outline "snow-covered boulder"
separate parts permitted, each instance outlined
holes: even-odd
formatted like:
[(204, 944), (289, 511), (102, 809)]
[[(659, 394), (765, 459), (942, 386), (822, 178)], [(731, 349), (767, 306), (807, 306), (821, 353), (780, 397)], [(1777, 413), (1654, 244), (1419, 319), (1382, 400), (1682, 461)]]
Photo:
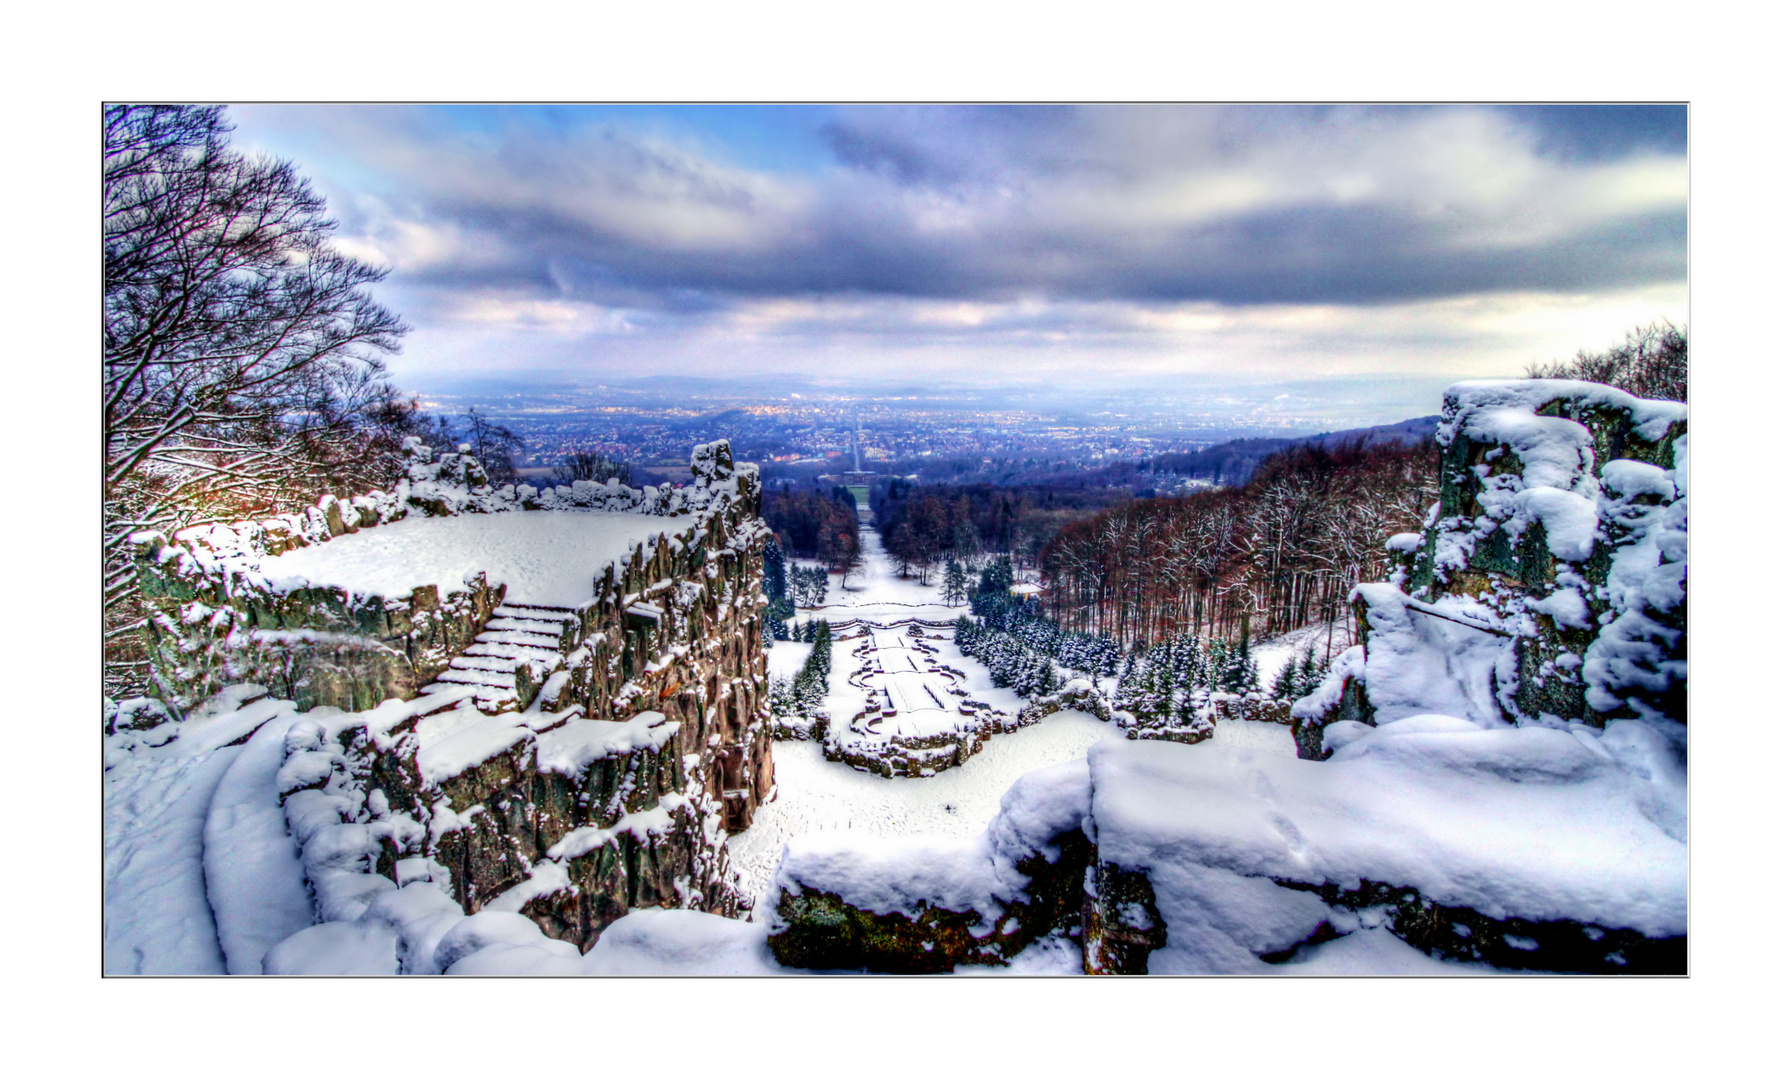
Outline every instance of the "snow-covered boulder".
[(1082, 761), (1027, 773), (1004, 795), (1001, 808), (985, 833), (971, 839), (889, 838), (845, 831), (810, 834), (791, 839), (774, 878), (776, 904), (768, 941), (773, 955), (785, 966), (915, 974), (948, 972), (961, 965), (1001, 965), (1044, 936), (1079, 934), (1090, 845), (1083, 831), (1088, 799), (1088, 773)]
[(1086, 761), (1032, 772), (1014, 785), (985, 835), (965, 840), (886, 839), (841, 831), (793, 840), (775, 877), (777, 907), (768, 942), (781, 963), (801, 967), (921, 973), (1006, 961), (1043, 936), (1078, 942), (1089, 973), (1266, 974), (1333, 939), (1359, 933), (1389, 935), (1433, 959), (1517, 969), (1620, 973), (1684, 971), (1687, 908), (1685, 786), (1680, 750), (1652, 726), (1631, 720), (1604, 729), (1486, 728), (1460, 717), (1421, 714), (1380, 726), (1334, 724), (1331, 761), (1303, 761), (1222, 745), (1113, 740), (1093, 746)]
[(1362, 584), (1353, 595), (1366, 651), (1337, 660), (1328, 682), (1292, 710), (1305, 727), (1340, 720), (1375, 723), (1428, 712), (1448, 713), (1491, 727), (1507, 723), (1593, 724), (1629, 718), (1676, 724), (1685, 723), (1685, 621), (1689, 438), (1684, 404), (1640, 399), (1601, 384), (1554, 380), (1461, 382), (1447, 390), (1437, 440), (1442, 451), (1440, 498), (1422, 535), (1406, 534), (1390, 542), (1397, 568), (1387, 584)]

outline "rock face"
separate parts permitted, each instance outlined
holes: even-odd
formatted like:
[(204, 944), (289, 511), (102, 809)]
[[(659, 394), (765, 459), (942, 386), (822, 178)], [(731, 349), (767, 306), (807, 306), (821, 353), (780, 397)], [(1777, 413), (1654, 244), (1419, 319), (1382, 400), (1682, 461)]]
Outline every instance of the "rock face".
[(923, 838), (892, 840), (841, 834), (811, 834), (791, 839), (774, 880), (778, 898), (767, 939), (774, 956), (785, 966), (911, 974), (944, 973), (962, 965), (1002, 966), (1028, 946), (1049, 935), (1081, 936), (1091, 846), (1082, 828), (1088, 800), (1086, 768), (1079, 762), (1037, 771), (1020, 779), (986, 834), (964, 842)]
[[(401, 516), (554, 511), (695, 514), (685, 531), (657, 536), (596, 573), (590, 601), (567, 609), (517, 607), (474, 574), (466, 592), (388, 600), (324, 588), (282, 591), (256, 573), (256, 559), (304, 539), (322, 543), (342, 511), (322, 510), (281, 531), (262, 523), (141, 541), (142, 581), (157, 603), (158, 677), (184, 705), (215, 684), (263, 678), (303, 706), (336, 705), (296, 727), (280, 787), (323, 919), (356, 919), (382, 891), (430, 881), (467, 916), (486, 909), (521, 913), (552, 937), (589, 948), (604, 927), (634, 907), (686, 907), (732, 916), (742, 910), (722, 838), (747, 826), (774, 788), (760, 619), (762, 523), (756, 470), (734, 467), (726, 442), (698, 447), (689, 488), (634, 489), (590, 483), (543, 493), (527, 487), (493, 490), (456, 454), (430, 464), (418, 448), (410, 480), (391, 493), (367, 497), (357, 524), (368, 528)], [(474, 640), (496, 643), (476, 657), (465, 652)]]
[[(1441, 497), (1423, 534), (1403, 534), (1388, 541), (1396, 566), (1390, 583), (1361, 585), (1352, 597), (1364, 645), (1345, 654), (1324, 686), (1294, 707), (1298, 722), (1315, 729), (1340, 720), (1371, 724), (1429, 712), (1446, 712), (1489, 724), (1512, 722), (1584, 723), (1597, 729), (1614, 720), (1639, 718), (1684, 725), (1686, 718), (1687, 417), (1684, 404), (1639, 399), (1600, 384), (1550, 380), (1462, 383), (1449, 389), (1439, 430)], [(1316, 731), (1296, 731), (1304, 753), (1322, 754)]]

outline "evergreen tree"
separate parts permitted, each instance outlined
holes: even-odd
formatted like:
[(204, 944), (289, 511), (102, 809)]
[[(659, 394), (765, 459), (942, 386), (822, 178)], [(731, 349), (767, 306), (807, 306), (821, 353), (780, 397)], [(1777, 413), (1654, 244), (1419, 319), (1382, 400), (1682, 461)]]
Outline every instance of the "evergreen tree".
[[(1301, 673), (1301, 658), (1291, 654), (1287, 661), (1280, 670), (1272, 686), (1271, 696), (1279, 700), (1293, 701), (1300, 696), (1299, 688), (1303, 681)], [(1306, 655), (1310, 658), (1310, 649)]]
[(955, 605), (965, 600), (967, 580), (963, 565), (955, 559), (948, 561), (945, 571), (943, 583), (944, 598), (949, 605)]
[(770, 710), (774, 716), (793, 716), (799, 714), (799, 701), (792, 679), (781, 677), (774, 677), (769, 681), (768, 698)]
[(975, 647), (979, 634), (979, 625), (967, 615), (962, 615), (955, 621), (953, 639), (954, 643), (960, 650), (968, 653)]
[(1297, 680), (1295, 686), (1297, 692), (1296, 697), (1303, 697), (1316, 691), (1325, 678), (1325, 665), (1317, 658), (1314, 645), (1309, 645), (1302, 654)]
[(1007, 597), (1014, 580), (1012, 560), (1009, 556), (1004, 555), (995, 559), (981, 573), (977, 590), (980, 595)]
[(827, 695), (829, 687), (828, 678), (831, 668), (831, 629), (825, 619), (804, 624), (802, 632), (808, 634), (814, 645), (802, 668), (795, 678), (793, 687), (799, 710), (805, 716), (813, 715)]
[(814, 624), (813, 637), (814, 645), (811, 655), (811, 660), (824, 676), (831, 672), (831, 651), (832, 637), (830, 624), (825, 620), (817, 620)]
[(785, 560), (782, 549), (774, 535), (766, 541), (763, 553), (764, 566), (763, 591), (768, 599), (775, 602), (786, 598), (788, 586)]
[(791, 640), (792, 633), (789, 621), (795, 616), (795, 610), (792, 602), (787, 596), (772, 601), (765, 610), (764, 617), (771, 629), (772, 637), (776, 640)]

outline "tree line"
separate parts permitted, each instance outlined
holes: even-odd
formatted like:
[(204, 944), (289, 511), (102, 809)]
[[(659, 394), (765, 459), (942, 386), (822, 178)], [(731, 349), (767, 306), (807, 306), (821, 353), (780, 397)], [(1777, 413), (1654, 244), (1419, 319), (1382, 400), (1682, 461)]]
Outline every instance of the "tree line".
[(777, 536), (785, 555), (823, 562), (836, 572), (842, 572), (858, 562), (860, 554), (859, 525), (856, 500), (851, 491), (839, 484), (828, 489), (787, 487), (769, 488), (762, 495), (761, 516)]
[(1437, 495), (1437, 447), (1355, 443), (1332, 447), (1303, 445), (1268, 458), (1244, 487), (1126, 503), (1067, 527), (1044, 548), (1040, 563), (1046, 611), (1064, 628), (1112, 636), (1127, 650), (1185, 635), (1237, 641), (1287, 632), (1317, 620), (1337, 618), (1345, 596), (1359, 581), (1383, 579), (1389, 567), (1384, 542), (1393, 533), (1418, 530)]
[(1000, 487), (990, 484), (956, 485), (920, 485), (897, 477), (872, 489), (871, 503), (881, 540), (903, 576), (915, 575), (927, 585), (937, 569), (954, 561), (966, 563), (987, 555), (1010, 555), (1031, 566), (1053, 536), (1071, 522), (1085, 518), (1123, 497), (1123, 493), (1097, 489), (1037, 487)]
[(1614, 386), (1639, 397), (1686, 402), (1687, 398), (1689, 344), (1687, 328), (1665, 319), (1632, 329), (1624, 340), (1598, 353), (1581, 349), (1571, 361), (1530, 365), (1526, 371), (1527, 377), (1594, 381)]

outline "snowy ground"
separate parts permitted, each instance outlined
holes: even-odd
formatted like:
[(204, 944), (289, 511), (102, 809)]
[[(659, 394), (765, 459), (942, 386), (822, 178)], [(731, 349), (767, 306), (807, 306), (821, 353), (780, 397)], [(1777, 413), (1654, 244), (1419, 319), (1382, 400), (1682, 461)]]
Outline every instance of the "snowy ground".
[(677, 532), (689, 526), (693, 517), (593, 511), (539, 511), (404, 519), (263, 560), (262, 571), (273, 582), (297, 586), (317, 582), (388, 597), (408, 594), (416, 586), (435, 584), (443, 591), (462, 588), (465, 576), (483, 570), (489, 583), (508, 585), (507, 602), (572, 608), (594, 599), (593, 576), (650, 536)]
[(968, 612), (968, 607), (946, 605), (942, 599), (938, 574), (934, 575), (932, 585), (922, 585), (916, 577), (901, 578), (893, 558), (886, 552), (876, 531), (866, 522), (859, 527), (863, 570), (851, 577), (849, 587), (842, 587), (837, 579), (831, 579), (826, 604), (820, 608), (799, 610), (797, 618), (825, 618), (835, 622), (857, 619), (866, 619), (887, 624), (903, 619), (952, 620)]
[[(263, 701), (229, 712), (236, 699), (227, 697), (216, 714), (158, 728), (158, 734), (179, 735), (162, 746), (138, 748), (105, 773), (103, 970), (108, 974), (220, 974), (242, 970), (259, 971), (260, 951), (311, 921), (311, 906), (281, 811), (271, 767), (292, 714), (287, 703)], [(246, 745), (228, 745), (255, 732)]]
[(753, 826), (729, 839), (730, 856), (750, 895), (761, 897), (789, 837), (803, 833), (847, 827), (885, 836), (933, 834), (963, 837), (980, 834), (998, 807), (1002, 795), (1020, 775), (1037, 768), (1080, 758), (1094, 742), (1121, 737), (1115, 728), (1081, 712), (1061, 712), (1020, 731), (994, 737), (964, 764), (929, 778), (883, 778), (823, 759), (821, 745), (809, 742), (774, 743), (778, 798), (758, 809)]
[[(819, 743), (779, 742), (773, 749), (779, 795), (759, 809), (753, 827), (729, 839), (731, 858), (749, 894), (760, 899), (789, 837), (803, 833), (849, 826), (881, 835), (939, 834), (962, 837), (981, 833), (1011, 783), (1030, 770), (1080, 758), (1094, 742), (1121, 736), (1115, 728), (1082, 712), (1063, 712), (1017, 732), (995, 735), (966, 763), (926, 778), (882, 778), (824, 758)], [(876, 533), (867, 528), (860, 535), (866, 564), (865, 585), (839, 602), (806, 614), (837, 619), (863, 618), (867, 608), (886, 613), (896, 629), (870, 631), (891, 671), (912, 654), (898, 619), (955, 617), (966, 609), (939, 606), (937, 589), (899, 578)], [(937, 650), (937, 662), (966, 673), (963, 685), (973, 698), (1015, 715), (1026, 702), (1010, 690), (995, 687), (984, 664), (962, 653), (944, 631), (927, 630), (926, 643)], [(864, 640), (857, 635), (833, 639), (830, 693), (823, 706), (841, 724), (861, 709), (865, 696), (846, 681), (859, 664), (851, 651)], [(1279, 724), (1221, 720), (1212, 741), (1295, 758), (1296, 750), (1290, 729)], [(813, 647), (805, 642), (774, 642), (767, 662), (771, 675), (789, 677), (798, 671)], [(1323, 625), (1267, 641), (1252, 652), (1279, 663), (1316, 633), (1323, 645)], [(931, 601), (949, 616), (919, 615), (896, 606)]]
[(1350, 644), (1350, 623), (1355, 617), (1347, 612), (1328, 627), (1324, 622), (1315, 623), (1280, 636), (1251, 645), (1250, 652), (1258, 667), (1261, 686), (1266, 690), (1271, 688), (1277, 676), (1290, 657), (1296, 657), (1311, 644), (1317, 657), (1322, 663), (1327, 659), (1328, 633), (1329, 628), (1329, 656), (1335, 656), (1343, 652)]
[[(176, 726), (180, 737), (161, 747), (139, 746), (106, 774), (104, 963), (107, 973), (256, 973), (268, 948), (303, 929), (313, 917), (295, 846), (287, 833), (274, 781), (286, 730), (297, 719), (286, 703), (258, 702), (237, 710), (227, 701), (214, 718), (200, 716)], [(784, 742), (774, 745), (778, 795), (759, 810), (753, 827), (727, 841), (745, 888), (760, 900), (789, 838), (815, 831), (850, 828), (875, 835), (969, 837), (982, 832), (1015, 779), (1035, 769), (1082, 758), (1092, 744), (1121, 737), (1116, 729), (1082, 712), (1063, 712), (1014, 733), (995, 735), (969, 762), (929, 778), (883, 778), (824, 760), (818, 743)], [(424, 576), (452, 586), (467, 570), (484, 570), (525, 602), (554, 603), (589, 594), (591, 550), (634, 542), (681, 523), (676, 519), (638, 515), (537, 513), (441, 519), (468, 528), (523, 522), (541, 533), (507, 557), (485, 537), (461, 560), (453, 543), (434, 545)], [(716, 954), (709, 923), (680, 913), (647, 913), (611, 935), (583, 964), (582, 971), (680, 973), (775, 970), (763, 945), (763, 911), (759, 930), (727, 931), (729, 947)], [(939, 603), (938, 587), (899, 577), (875, 534), (866, 529), (863, 583), (798, 618), (865, 619), (900, 628), (909, 619), (952, 619), (966, 610)], [(407, 543), (405, 521), (272, 559), (289, 572), (328, 572), (332, 580), (392, 594), (404, 590), (376, 569), (394, 557), (340, 547), (356, 539)], [(983, 664), (963, 655), (937, 627), (926, 634), (938, 662), (967, 673), (963, 685), (975, 699), (1016, 714), (1025, 701), (993, 685)], [(847, 684), (861, 636), (835, 638), (828, 711), (844, 719), (863, 707), (864, 693)], [(1294, 756), (1292, 737), (1281, 725), (1221, 721), (1213, 742)], [(1048, 938), (1018, 957), (1011, 973), (1076, 973), (1082, 964), (1074, 943)], [(1267, 680), (1322, 627), (1262, 643), (1254, 650)], [(807, 643), (775, 642), (767, 659), (772, 675), (790, 677), (812, 649)], [(906, 638), (874, 632), (893, 671), (911, 652)], [(1375, 960), (1422, 971), (1428, 959), (1402, 955)], [(691, 955), (678, 951), (700, 940), (710, 943)], [(1332, 972), (1316, 954), (1309, 970)], [(309, 552), (314, 564), (282, 561)], [(1364, 970), (1360, 960), (1338, 970)]]

